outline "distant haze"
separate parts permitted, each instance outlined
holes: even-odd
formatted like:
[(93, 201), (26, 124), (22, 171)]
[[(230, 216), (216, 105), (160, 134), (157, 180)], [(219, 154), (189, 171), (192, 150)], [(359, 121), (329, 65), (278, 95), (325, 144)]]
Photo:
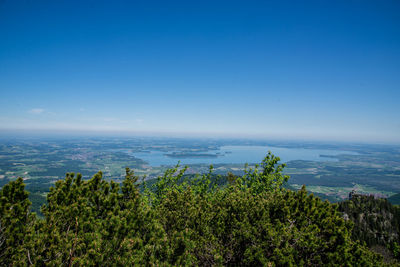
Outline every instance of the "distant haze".
[(238, 1), (131, 1), (0, 1), (0, 136), (19, 134), (32, 135), (52, 134), (57, 135), (139, 135), (227, 137), (324, 140), (390, 143), (400, 143), (400, 1), (278, 1), (274, 2)]

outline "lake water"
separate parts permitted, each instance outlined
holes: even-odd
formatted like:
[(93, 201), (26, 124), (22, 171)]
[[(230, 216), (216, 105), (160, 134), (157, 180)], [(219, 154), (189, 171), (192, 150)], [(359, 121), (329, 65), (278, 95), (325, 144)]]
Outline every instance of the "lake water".
[(217, 157), (181, 157), (183, 158), (175, 157), (167, 157), (165, 152), (153, 150), (146, 152), (131, 153), (136, 157), (144, 160), (152, 166), (171, 165), (175, 165), (179, 160), (182, 165), (189, 164), (217, 164), (224, 163), (222, 164), (237, 163), (241, 164), (248, 163), (250, 164), (255, 163), (260, 163), (269, 150), (276, 156), (279, 156), (282, 162), (287, 162), (293, 160), (329, 161), (338, 161), (334, 158), (322, 157), (319, 155), (328, 155), (333, 156), (341, 154), (348, 154), (355, 155), (359, 154), (355, 152), (335, 150), (313, 149), (291, 148), (286, 148), (267, 146), (223, 146), (218, 150), (212, 150), (202, 153), (213, 154), (221, 154)]

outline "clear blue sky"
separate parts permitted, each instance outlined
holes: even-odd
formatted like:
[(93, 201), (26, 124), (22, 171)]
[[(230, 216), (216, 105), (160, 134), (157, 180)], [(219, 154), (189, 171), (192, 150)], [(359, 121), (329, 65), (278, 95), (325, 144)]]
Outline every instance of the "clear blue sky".
[(172, 1), (37, 1), (1, 0), (0, 6), (0, 131), (13, 130), (103, 131), (220, 136), (238, 136), (386, 142), (400, 143), (400, 1)]

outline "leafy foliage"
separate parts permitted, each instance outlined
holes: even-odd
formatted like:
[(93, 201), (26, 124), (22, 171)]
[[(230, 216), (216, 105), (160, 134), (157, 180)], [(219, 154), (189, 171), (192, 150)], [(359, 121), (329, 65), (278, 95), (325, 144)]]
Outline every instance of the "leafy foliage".
[(0, 191), (1, 201), (0, 209), (4, 252), (0, 260), (3, 265), (66, 265), (70, 266), (99, 265), (105, 266), (112, 265), (242, 265), (246, 266), (273, 265), (375, 265), (381, 264), (381, 257), (351, 239), (352, 223), (343, 219), (336, 206), (308, 194), (304, 188), (297, 193), (283, 188), (289, 177), (282, 175), (283, 164), (279, 164), (279, 158), (269, 153), (260, 165), (246, 171), (245, 175), (240, 177), (229, 174), (225, 177), (213, 175), (212, 165), (209, 172), (189, 180), (185, 174), (186, 168), (176, 167), (167, 171), (150, 186), (143, 183), (140, 191), (137, 176), (128, 168), (122, 185), (104, 180), (101, 171), (87, 181), (83, 181), (81, 175), (67, 174), (65, 179), (57, 182), (47, 196), (47, 204), (41, 209), (44, 218), (40, 219), (29, 213), (29, 201), (21, 178), (7, 185)]

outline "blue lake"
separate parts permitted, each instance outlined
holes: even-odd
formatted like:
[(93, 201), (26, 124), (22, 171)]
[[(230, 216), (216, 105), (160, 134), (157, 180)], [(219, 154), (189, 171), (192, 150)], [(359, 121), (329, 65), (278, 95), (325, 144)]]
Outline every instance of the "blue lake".
[[(152, 166), (173, 165), (180, 161), (182, 165), (189, 164), (227, 164), (231, 163), (235, 164), (254, 163), (260, 163), (269, 150), (276, 156), (280, 157), (281, 161), (286, 162), (293, 160), (329, 161), (338, 161), (334, 158), (322, 157), (319, 155), (326, 155), (333, 156), (343, 154), (357, 155), (358, 153), (354, 152), (337, 150), (315, 149), (291, 148), (286, 148), (267, 146), (223, 146), (218, 150), (211, 150), (203, 153), (218, 155), (217, 157), (168, 157), (166, 152), (154, 150), (143, 152), (134, 152), (132, 155), (147, 162)], [(172, 151), (167, 154), (178, 152), (180, 151)]]

